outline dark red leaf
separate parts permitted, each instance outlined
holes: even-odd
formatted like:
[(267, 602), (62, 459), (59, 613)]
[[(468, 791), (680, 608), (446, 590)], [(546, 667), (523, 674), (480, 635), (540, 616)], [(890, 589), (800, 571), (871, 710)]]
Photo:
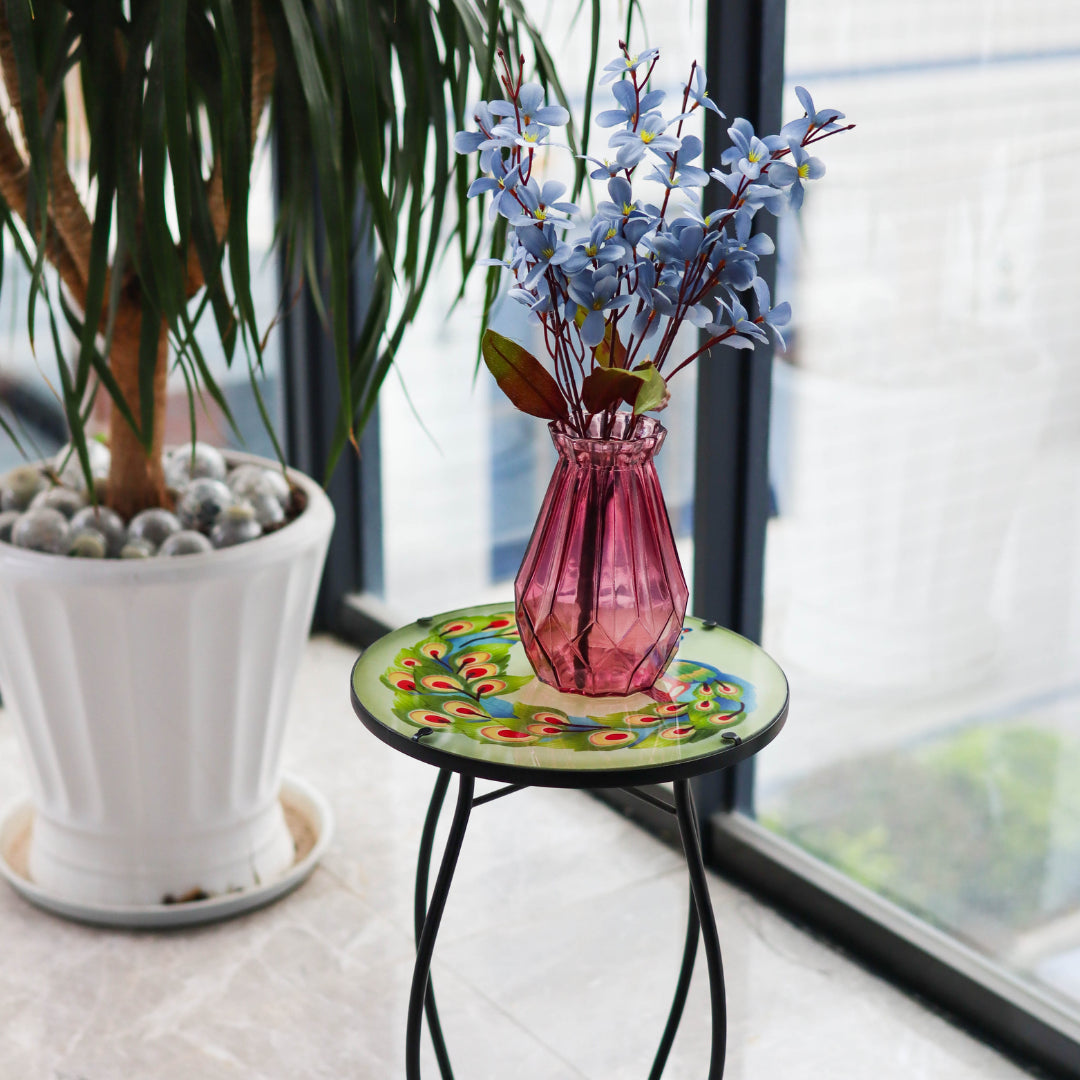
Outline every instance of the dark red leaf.
[(485, 362), (501, 389), (516, 408), (528, 414), (547, 420), (568, 420), (568, 410), (565, 398), (556, 381), (533, 355), (516, 343), (488, 328), (482, 338), (482, 351)]

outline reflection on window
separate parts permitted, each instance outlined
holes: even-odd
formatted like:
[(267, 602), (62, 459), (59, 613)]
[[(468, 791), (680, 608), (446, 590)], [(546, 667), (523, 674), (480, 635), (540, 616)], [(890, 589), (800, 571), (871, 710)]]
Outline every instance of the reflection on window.
[(830, 149), (828, 182), (810, 193), (801, 220), (785, 222), (779, 246), (798, 321), (789, 362), (776, 364), (769, 473), (778, 512), (768, 533), (765, 643), (790, 673), (792, 722), (758, 764), (757, 815), (765, 824), (885, 896), (1059, 996), (1064, 1007), (1080, 1013), (1080, 362), (1080, 332), (1072, 312), (1080, 282), (1080, 220), (1072, 181), (1080, 169), (1080, 8), (1053, 0), (872, 5), (833, 0), (826, 21), (811, 0), (788, 0), (787, 90), (805, 83), (819, 103), (843, 109), (859, 128)]

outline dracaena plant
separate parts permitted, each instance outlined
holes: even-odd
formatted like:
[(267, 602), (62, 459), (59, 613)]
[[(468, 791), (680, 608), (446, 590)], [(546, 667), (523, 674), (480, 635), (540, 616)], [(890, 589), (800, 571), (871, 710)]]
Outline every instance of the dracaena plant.
[[(465, 122), (466, 89), (476, 70), (491, 71), (497, 41), (530, 41), (540, 76), (560, 94), (550, 56), (517, 0), (31, 0), (0, 0), (0, 67), (7, 100), (0, 126), (0, 239), (17, 251), (31, 271), (29, 318), (33, 338), (36, 301), (45, 299), (60, 374), (54, 391), (63, 402), (74, 449), (90, 484), (87, 430), (94, 395), (111, 397), (111, 468), (105, 500), (125, 517), (168, 501), (162, 465), (166, 379), (170, 363), (183, 372), (190, 394), (210, 396), (231, 423), (228, 404), (194, 336), (200, 318), (213, 319), (227, 361), (243, 355), (256, 395), (266, 326), (257, 325), (251, 287), (248, 199), (261, 119), (273, 112), (279, 153), (276, 243), (283, 246), (291, 277), (281, 303), (291, 303), (301, 281), (312, 285), (332, 336), (341, 407), (330, 463), (364, 423), (407, 325), (415, 315), (445, 233), (424, 223), (428, 203), (456, 208), (464, 277), (476, 260), (479, 239), (467, 225), (465, 182), (455, 183), (450, 133)], [(350, 337), (348, 272), (360, 236), (372, 236), (375, 270), (365, 323)], [(63, 356), (61, 328), (66, 319), (79, 341), (73, 355)], [(89, 154), (76, 156), (81, 140), (70, 136), (84, 129)], [(315, 234), (325, 233), (325, 258), (317, 259)], [(0, 417), (0, 424), (18, 446), (17, 433)]]
[[(638, 414), (666, 406), (670, 378), (718, 345), (749, 350), (772, 334), (783, 347), (782, 328), (791, 316), (788, 302), (771, 305), (768, 284), (756, 273), (760, 257), (773, 251), (769, 236), (753, 232), (754, 217), (762, 208), (776, 214), (801, 207), (806, 183), (824, 175), (824, 166), (809, 150), (815, 143), (852, 127), (836, 109), (818, 109), (805, 89), (796, 88), (805, 115), (783, 126), (779, 134), (759, 137), (746, 119), (737, 118), (727, 130), (732, 144), (722, 155), (720, 168), (707, 172), (696, 163), (704, 150), (699, 136), (683, 133), (686, 121), (698, 110), (724, 117), (708, 95), (705, 71), (692, 63), (675, 116), (662, 114), (665, 92), (649, 86), (660, 52), (653, 48), (635, 55), (620, 41), (620, 55), (605, 67), (601, 83), (610, 83), (616, 106), (597, 115), (596, 125), (615, 129), (609, 140), (610, 159), (592, 159), (591, 180), (607, 180), (607, 196), (590, 219), (580, 223), (578, 206), (564, 200), (565, 186), (533, 174), (538, 153), (569, 116), (562, 107), (545, 105), (541, 86), (524, 81), (522, 63), (515, 70), (500, 53), (502, 98), (474, 106), (475, 130), (458, 132), (454, 145), (459, 153), (479, 152), (481, 175), (468, 188), (471, 198), (491, 194), (492, 213), (507, 221), (510, 250), (499, 263), (515, 278), (509, 296), (525, 305), (541, 326), (551, 371), (518, 344), (488, 328), (481, 341), (484, 359), (500, 386), (517, 408), (542, 418), (561, 421), (579, 437), (598, 429), (611, 434), (616, 413), (627, 408)], [(676, 352), (677, 333), (686, 322), (703, 329), (705, 341), (687, 356)], [(639, 198), (634, 187), (644, 169), (660, 194), (658, 204)], [(722, 197), (711, 199), (710, 182), (715, 181)]]

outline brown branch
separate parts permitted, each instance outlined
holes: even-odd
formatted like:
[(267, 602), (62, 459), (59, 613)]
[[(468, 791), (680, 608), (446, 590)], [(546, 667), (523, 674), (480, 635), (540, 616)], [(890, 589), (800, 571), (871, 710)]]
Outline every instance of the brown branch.
[[(260, 122), (272, 92), (276, 71), (276, 57), (268, 25), (259, 0), (252, 0), (252, 91), (251, 114), (251, 148), (255, 148)], [(228, 230), (229, 209), (224, 196), (221, 157), (216, 154), (206, 186), (208, 207), (216, 241), (220, 246)], [(187, 295), (189, 299), (205, 285), (203, 269), (193, 242), (187, 253)]]
[[(48, 214), (50, 235), (45, 244), (45, 253), (59, 270), (61, 260), (65, 266), (60, 275), (72, 296), (83, 308), (86, 300), (86, 283), (90, 276), (90, 252), (93, 227), (68, 169), (63, 133), (57, 127), (50, 150), (49, 210)], [(23, 112), (24, 105), (18, 82), (18, 72), (8, 19), (0, 8), (0, 65), (8, 98), (22, 128), (24, 145), (26, 141), (26, 124)], [(38, 84), (38, 111), (44, 113), (46, 99), (44, 85)], [(7, 134), (14, 150), (14, 139), (9, 130)], [(26, 220), (25, 211), (19, 215)]]
[[(8, 206), (33, 232), (33, 223), (28, 220), (28, 203), (29, 169), (18, 150), (13, 137), (6, 123), (0, 121), (0, 192)], [(85, 282), (65, 243), (50, 223), (45, 240), (45, 255), (57, 269), (64, 284), (81, 308), (85, 302)]]

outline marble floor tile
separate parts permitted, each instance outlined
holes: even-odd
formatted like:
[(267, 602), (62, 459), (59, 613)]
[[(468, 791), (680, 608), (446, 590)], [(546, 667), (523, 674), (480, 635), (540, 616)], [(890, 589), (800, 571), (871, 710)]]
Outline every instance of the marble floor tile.
[[(404, 1033), (413, 954), (411, 912), (415, 856), (435, 772), (392, 751), (367, 733), (348, 707), (347, 682), (354, 651), (327, 639), (314, 639), (302, 664), (286, 745), (287, 768), (317, 786), (333, 805), (338, 829), (322, 864), (302, 888), (269, 908), (215, 926), (160, 933), (108, 931), (80, 926), (37, 911), (4, 887), (0, 898), (0, 1080), (399, 1080), (404, 1074)], [(680, 856), (588, 796), (573, 792), (529, 790), (475, 811), (432, 969), (447, 1040), (461, 1080), (626, 1080), (646, 1076), (671, 1000), (685, 928), (687, 883)], [(711, 879), (728, 977), (731, 1029), (728, 1080), (823, 1077), (833, 1080), (1010, 1080), (1023, 1075), (1015, 1066), (718, 878)], [(707, 982), (702, 957), (667, 1075), (688, 1080), (703, 1077), (709, 1044)], [(0, 803), (21, 795), (26, 786), (13, 737), (0, 712)], [(424, 1039), (425, 1077), (436, 1076), (433, 1054)]]

